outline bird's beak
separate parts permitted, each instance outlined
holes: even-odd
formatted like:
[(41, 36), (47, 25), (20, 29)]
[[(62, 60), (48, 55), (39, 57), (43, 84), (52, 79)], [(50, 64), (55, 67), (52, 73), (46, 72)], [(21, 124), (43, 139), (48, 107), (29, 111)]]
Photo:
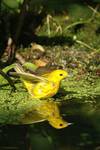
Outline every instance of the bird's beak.
[(68, 126), (74, 124), (72, 123), (68, 123)]

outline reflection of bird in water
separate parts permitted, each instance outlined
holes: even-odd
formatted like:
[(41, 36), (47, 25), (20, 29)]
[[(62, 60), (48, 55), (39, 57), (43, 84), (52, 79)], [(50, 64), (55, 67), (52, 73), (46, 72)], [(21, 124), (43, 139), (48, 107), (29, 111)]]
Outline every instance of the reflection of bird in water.
[(36, 107), (35, 104), (31, 111), (27, 112), (23, 117), (21, 120), (21, 123), (25, 124), (29, 124), (33, 123), (40, 122), (47, 120), (51, 126), (53, 126), (55, 128), (59, 129), (64, 128), (72, 124), (70, 123), (69, 123), (63, 120), (61, 116), (60, 115), (59, 109), (57, 104), (53, 101), (49, 101), (45, 100), (41, 101), (42, 100), (35, 100), (40, 102), (39, 103), (37, 102), (38, 103)]

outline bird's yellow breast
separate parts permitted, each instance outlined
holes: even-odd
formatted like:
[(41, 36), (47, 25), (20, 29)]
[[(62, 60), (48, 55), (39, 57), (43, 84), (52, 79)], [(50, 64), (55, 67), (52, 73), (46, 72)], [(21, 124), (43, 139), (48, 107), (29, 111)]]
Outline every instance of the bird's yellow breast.
[(57, 84), (56, 82), (56, 84), (52, 82), (41, 82), (37, 84), (36, 84), (32, 90), (31, 92), (34, 98), (36, 97), (37, 98), (44, 98), (45, 97), (46, 98), (51, 97), (56, 94), (59, 88), (59, 83)]

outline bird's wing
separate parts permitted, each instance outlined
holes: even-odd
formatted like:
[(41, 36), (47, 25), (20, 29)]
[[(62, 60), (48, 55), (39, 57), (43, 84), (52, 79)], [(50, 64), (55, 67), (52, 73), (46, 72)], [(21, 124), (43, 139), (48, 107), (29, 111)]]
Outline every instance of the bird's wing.
[(49, 76), (51, 72), (49, 72), (47, 73), (42, 75), (42, 77), (47, 78), (49, 77), (47, 76)]
[(29, 124), (41, 122), (45, 121), (46, 119), (41, 116), (37, 111), (31, 111), (33, 112), (26, 113), (20, 121), (22, 124)]
[(36, 74), (26, 73), (20, 64), (15, 64), (15, 67), (14, 68), (16, 72), (16, 73), (14, 74), (19, 76), (23, 79), (28, 81), (35, 82), (43, 81), (48, 82), (48, 81), (45, 77), (34, 75)]
[(14, 73), (19, 76), (23, 79), (28, 81), (35, 82), (43, 81), (48, 82), (48, 80), (43, 77), (32, 74), (23, 72), (24, 73), (20, 73), (16, 72), (18, 73)]

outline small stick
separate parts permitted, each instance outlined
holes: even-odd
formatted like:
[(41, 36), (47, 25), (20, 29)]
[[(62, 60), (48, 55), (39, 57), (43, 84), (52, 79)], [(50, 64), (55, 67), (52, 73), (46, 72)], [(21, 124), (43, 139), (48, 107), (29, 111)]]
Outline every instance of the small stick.
[(96, 49), (85, 43), (79, 40), (76, 40), (75, 42), (88, 48), (88, 49), (95, 50), (96, 50)]
[(8, 82), (11, 87), (12, 87), (13, 91), (17, 90), (16, 89), (16, 88), (11, 78), (0, 69), (0, 73)]

